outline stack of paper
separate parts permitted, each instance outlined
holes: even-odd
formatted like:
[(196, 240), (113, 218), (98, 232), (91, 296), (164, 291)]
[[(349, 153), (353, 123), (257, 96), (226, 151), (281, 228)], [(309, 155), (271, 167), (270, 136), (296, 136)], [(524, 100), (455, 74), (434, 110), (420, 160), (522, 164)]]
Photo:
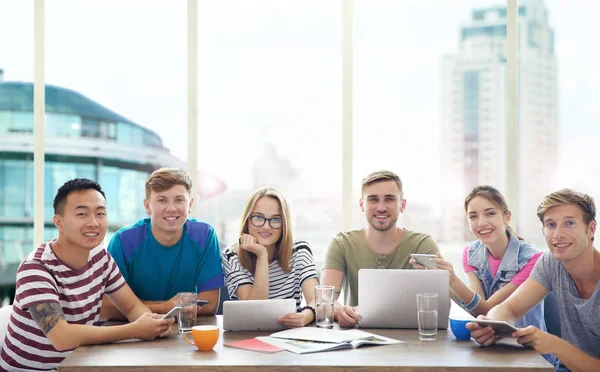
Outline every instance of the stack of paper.
[(351, 348), (355, 348), (364, 345), (387, 345), (404, 343), (401, 341), (359, 330), (350, 330), (344, 331), (304, 327), (278, 332), (270, 335), (270, 337), (257, 337), (257, 339), (271, 345), (299, 354)]

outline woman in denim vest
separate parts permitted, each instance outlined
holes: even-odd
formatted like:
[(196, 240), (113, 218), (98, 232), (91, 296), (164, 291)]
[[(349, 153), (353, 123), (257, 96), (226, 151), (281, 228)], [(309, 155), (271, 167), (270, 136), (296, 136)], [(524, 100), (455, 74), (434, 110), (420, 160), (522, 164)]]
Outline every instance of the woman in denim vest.
[[(537, 251), (519, 236), (513, 232), (509, 225), (511, 215), (504, 197), (498, 190), (490, 186), (477, 186), (467, 196), (464, 204), (471, 231), (478, 240), (465, 247), (463, 254), (463, 266), (468, 278), (468, 287), (454, 273), (453, 265), (447, 261), (438, 253), (438, 258), (431, 260), (437, 262), (437, 268), (450, 271), (450, 295), (455, 302), (473, 315), (486, 315), (491, 308), (507, 299), (528, 277), (536, 262), (542, 253)], [(543, 301), (515, 324), (518, 328), (533, 325), (541, 329), (546, 330), (543, 314)], [(411, 260), (415, 268), (422, 269), (426, 268)]]
[[(438, 258), (430, 259), (437, 263), (437, 268), (450, 271), (450, 296), (458, 304), (474, 316), (486, 315), (488, 311), (508, 298), (529, 276), (535, 264), (543, 252), (539, 252), (526, 242), (509, 227), (511, 215), (504, 197), (498, 190), (491, 186), (476, 186), (467, 196), (464, 204), (471, 232), (478, 239), (465, 247), (463, 253), (463, 267), (468, 276), (469, 286), (465, 285), (454, 273), (453, 265), (447, 261), (438, 253)], [(515, 326), (520, 328), (532, 325), (546, 331), (542, 301), (522, 318), (516, 321)], [(544, 355), (549, 362), (554, 364), (556, 360), (552, 354)], [(419, 269), (428, 269), (412, 260), (413, 267)]]

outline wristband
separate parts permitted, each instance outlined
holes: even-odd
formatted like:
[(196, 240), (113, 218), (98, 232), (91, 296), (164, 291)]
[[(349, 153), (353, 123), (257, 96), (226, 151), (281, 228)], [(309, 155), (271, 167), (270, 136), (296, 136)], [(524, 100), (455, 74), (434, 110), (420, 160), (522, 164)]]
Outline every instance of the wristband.
[(315, 323), (316, 319), (316, 313), (315, 309), (311, 306), (306, 306), (301, 308), (300, 307), (297, 311), (298, 313), (302, 313), (302, 312), (307, 309), (311, 310), (311, 311), (313, 315), (313, 320), (307, 324), (311, 324)]
[(470, 312), (471, 312), (479, 305), (481, 301), (481, 297), (475, 292), (474, 291), (474, 295), (471, 301), (467, 304), (465, 304), (461, 299), (460, 303), (461, 307)]

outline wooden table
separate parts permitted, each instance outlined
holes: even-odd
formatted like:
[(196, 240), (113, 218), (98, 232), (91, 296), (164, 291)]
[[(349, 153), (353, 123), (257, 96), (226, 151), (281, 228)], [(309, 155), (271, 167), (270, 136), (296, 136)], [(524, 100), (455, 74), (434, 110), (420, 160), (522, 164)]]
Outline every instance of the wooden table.
[[(104, 345), (78, 347), (60, 366), (59, 372), (119, 370), (117, 371), (190, 371), (194, 370), (211, 371), (249, 371), (253, 372), (321, 370), (384, 371), (469, 371), (475, 369), (490, 371), (553, 371), (553, 367), (535, 351), (518, 347), (496, 345), (490, 348), (479, 347), (474, 341), (457, 341), (450, 331), (440, 330), (436, 341), (419, 341), (417, 330), (371, 329), (366, 331), (405, 341), (405, 344), (378, 346), (365, 346), (354, 349), (299, 355), (287, 351), (271, 354), (260, 353), (222, 346), (226, 343), (259, 336), (266, 336), (273, 332), (222, 332), (219, 340), (213, 351), (203, 352), (186, 343), (175, 324), (170, 338), (146, 342), (138, 341), (128, 341)], [(197, 324), (222, 324), (222, 316), (198, 317)]]

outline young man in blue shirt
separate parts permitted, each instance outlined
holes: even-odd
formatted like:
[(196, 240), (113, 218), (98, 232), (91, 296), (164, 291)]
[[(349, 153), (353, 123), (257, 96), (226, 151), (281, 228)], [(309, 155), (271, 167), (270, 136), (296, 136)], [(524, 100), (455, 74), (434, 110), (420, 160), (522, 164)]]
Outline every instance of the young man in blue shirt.
[[(194, 200), (190, 194), (192, 183), (186, 172), (180, 169), (170, 168), (162, 168), (153, 172), (148, 178), (145, 185), (146, 198), (144, 204), (148, 217), (132, 225), (120, 229), (113, 237), (108, 247), (109, 251), (127, 282), (136, 295), (154, 312), (165, 313), (176, 305), (176, 296), (178, 292), (198, 292), (198, 300), (207, 300), (208, 304), (198, 307), (198, 315), (213, 315), (218, 308), (220, 289), (224, 284), (218, 239), (212, 225), (188, 217)], [(105, 319), (116, 319), (122, 316), (108, 300), (101, 311)]]

